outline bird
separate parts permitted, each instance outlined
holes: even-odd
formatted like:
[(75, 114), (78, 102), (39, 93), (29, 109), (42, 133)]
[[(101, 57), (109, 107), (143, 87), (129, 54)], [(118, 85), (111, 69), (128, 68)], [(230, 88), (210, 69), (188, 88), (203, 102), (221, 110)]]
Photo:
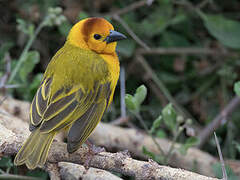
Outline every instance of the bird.
[(29, 129), (31, 133), (15, 157), (14, 164), (19, 165), (26, 164), (29, 170), (38, 167), (43, 167), (46, 161), (50, 147), (56, 134), (67, 129), (68, 130), (67, 139), (67, 149), (68, 153), (73, 153), (84, 143), (100, 121), (104, 113), (111, 103), (113, 99), (114, 92), (119, 78), (119, 74), (120, 70), (119, 61), (116, 51), (117, 41), (126, 39), (126, 36), (119, 32), (115, 31), (111, 23), (103, 18), (97, 17), (90, 17), (79, 21), (72, 27), (62, 48), (60, 48), (52, 58), (47, 67), (44, 74), (40, 85), (32, 101), (30, 109), (30, 122)]

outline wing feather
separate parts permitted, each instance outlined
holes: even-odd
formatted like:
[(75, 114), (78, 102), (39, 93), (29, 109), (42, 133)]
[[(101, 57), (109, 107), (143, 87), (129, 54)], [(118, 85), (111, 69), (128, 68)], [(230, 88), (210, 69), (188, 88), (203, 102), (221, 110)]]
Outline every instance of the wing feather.
[[(36, 97), (37, 96), (36, 94), (32, 102), (30, 110), (30, 124), (33, 126), (38, 126), (41, 121), (42, 117), (41, 116), (38, 112), (37, 110)], [(31, 128), (30, 129), (31, 131)]]
[(68, 140), (67, 149), (69, 153), (71, 153), (77, 150), (86, 140), (91, 133), (95, 128), (101, 119), (104, 112), (106, 108), (106, 100), (102, 102), (97, 104), (93, 104), (81, 117), (74, 122), (69, 131), (67, 139)]
[[(110, 83), (106, 83), (102, 85), (98, 88), (98, 92), (96, 94), (95, 100), (86, 112), (75, 121), (74, 122), (69, 131), (68, 136), (68, 143), (67, 148), (69, 153), (71, 153), (77, 150), (80, 145), (81, 147), (82, 143), (84, 143), (91, 133), (95, 128), (101, 119), (108, 105), (109, 98), (111, 94), (110, 85)], [(104, 99), (101, 97), (105, 97)]]
[[(85, 94), (81, 89), (76, 90), (70, 94), (66, 94), (66, 91), (61, 89), (51, 97), (50, 97), (48, 93), (50, 91), (45, 89), (49, 89), (51, 85), (51, 81), (50, 78), (40, 86), (32, 103), (31, 108), (31, 117), (30, 130), (32, 131), (36, 128), (40, 126), (40, 132), (49, 132), (54, 130), (58, 130), (67, 126), (72, 123), (78, 119), (81, 119), (83, 124), (82, 126), (84, 130), (92, 123), (95, 125), (101, 118), (104, 111), (107, 106), (108, 100), (111, 94), (110, 89), (110, 83), (99, 84), (97, 81), (94, 85), (93, 89), (88, 91), (85, 90)], [(101, 112), (97, 119), (93, 113), (91, 116), (91, 108), (95, 107), (98, 110), (96, 107), (101, 107)], [(95, 117), (95, 122), (89, 122), (89, 120), (94, 119)], [(101, 104), (104, 102), (105, 106), (98, 105), (96, 104)], [(83, 129), (82, 133), (85, 133)], [(50, 103), (49, 98), (51, 98)], [(90, 117), (85, 117), (88, 115)], [(89, 133), (92, 131), (91, 129)], [(44, 95), (46, 98), (45, 100)]]

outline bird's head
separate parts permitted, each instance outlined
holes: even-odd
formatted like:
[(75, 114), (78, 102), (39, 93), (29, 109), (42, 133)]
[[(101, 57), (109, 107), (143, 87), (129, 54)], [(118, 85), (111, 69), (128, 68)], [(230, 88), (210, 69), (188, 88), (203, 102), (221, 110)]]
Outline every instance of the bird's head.
[(91, 18), (84, 19), (75, 24), (72, 28), (68, 36), (67, 41), (68, 42), (83, 49), (90, 49), (98, 53), (109, 54), (115, 52), (116, 46), (117, 45), (116, 41), (121, 40), (126, 38), (126, 36), (116, 31), (114, 31), (114, 29), (111, 23), (110, 23), (106, 20), (102, 18), (98, 18), (95, 17)]

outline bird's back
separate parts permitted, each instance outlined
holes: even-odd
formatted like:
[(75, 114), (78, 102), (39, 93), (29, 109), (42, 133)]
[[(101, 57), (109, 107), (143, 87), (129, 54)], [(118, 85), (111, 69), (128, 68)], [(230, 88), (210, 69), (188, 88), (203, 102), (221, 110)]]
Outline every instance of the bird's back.
[(107, 64), (101, 56), (94, 52), (90, 50), (86, 50), (73, 46), (69, 44), (65, 44), (55, 55), (50, 62), (44, 75), (44, 78), (52, 77), (53, 81), (52, 80), (51, 91), (54, 95), (57, 91), (62, 88), (67, 89), (72, 89), (72, 90), (81, 88), (83, 90), (88, 91), (93, 89), (95, 83), (98, 82), (104, 83), (111, 80), (111, 74)]

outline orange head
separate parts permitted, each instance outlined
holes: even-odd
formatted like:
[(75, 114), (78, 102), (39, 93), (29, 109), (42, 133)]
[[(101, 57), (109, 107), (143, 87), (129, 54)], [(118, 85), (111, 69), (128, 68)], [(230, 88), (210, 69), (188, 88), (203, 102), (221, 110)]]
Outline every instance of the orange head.
[(80, 48), (85, 49), (92, 50), (98, 53), (105, 54), (110, 54), (114, 52), (115, 52), (116, 46), (116, 41), (127, 38), (124, 35), (116, 31), (114, 31), (114, 29), (111, 23), (110, 23), (106, 20), (102, 18), (92, 17), (94, 18), (87, 18), (80, 21), (73, 26), (68, 36), (67, 41), (73, 45), (77, 46)]

